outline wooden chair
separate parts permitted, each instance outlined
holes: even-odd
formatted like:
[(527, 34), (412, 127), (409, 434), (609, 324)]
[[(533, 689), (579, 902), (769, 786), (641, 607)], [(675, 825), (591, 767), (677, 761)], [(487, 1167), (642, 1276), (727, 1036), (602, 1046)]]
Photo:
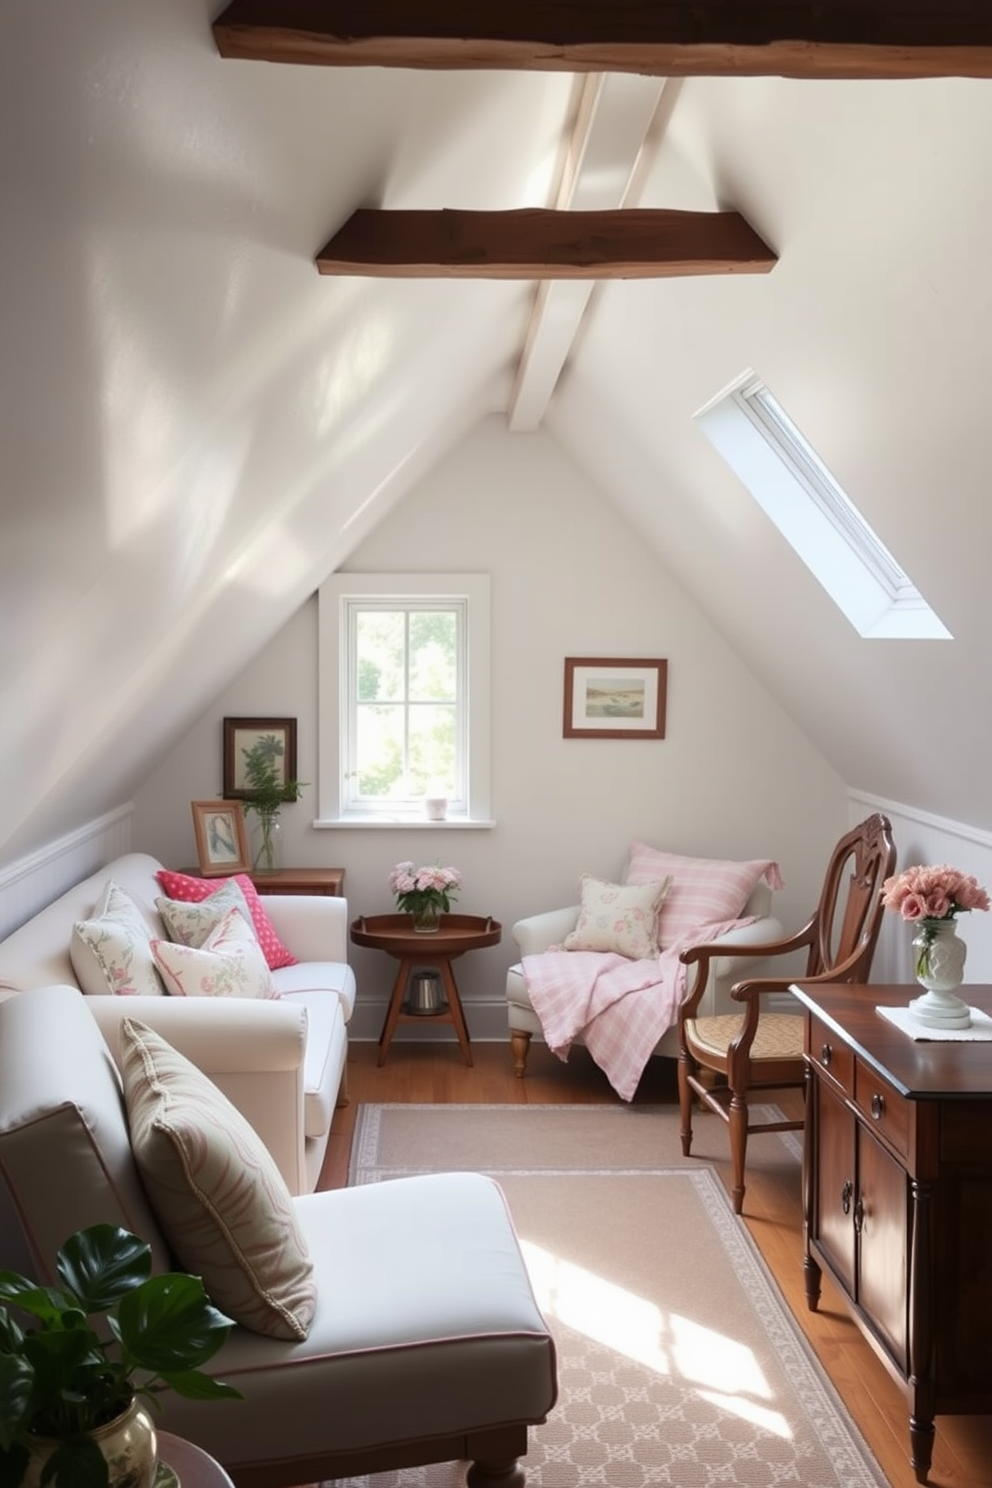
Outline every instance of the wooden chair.
[(730, 994), (745, 1007), (742, 1014), (696, 1017), (711, 959), (721, 954), (719, 944), (691, 947), (681, 952), (681, 962), (696, 968), (692, 989), (680, 1008), (678, 1070), (682, 1151), (687, 1157), (691, 1152), (693, 1095), (728, 1123), (733, 1167), (733, 1201), (735, 1213), (742, 1212), (748, 1134), (802, 1129), (803, 1119), (762, 1122), (751, 1119), (748, 1102), (751, 1092), (804, 1087), (803, 1015), (762, 1011), (762, 1001), (772, 993), (786, 993), (794, 980), (867, 984), (882, 920), (881, 886), (894, 869), (896, 856), (889, 819), (877, 812), (839, 839), (829, 861), (818, 906), (804, 928), (784, 940), (735, 948), (735, 955), (763, 960), (809, 947), (805, 973), (774, 978), (762, 977), (735, 983)]

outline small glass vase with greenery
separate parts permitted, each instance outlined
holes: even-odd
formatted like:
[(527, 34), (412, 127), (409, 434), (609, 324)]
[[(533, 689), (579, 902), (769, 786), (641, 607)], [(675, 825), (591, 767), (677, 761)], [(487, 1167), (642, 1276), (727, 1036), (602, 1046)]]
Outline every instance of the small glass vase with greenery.
[(137, 1400), (159, 1408), (156, 1395), (167, 1389), (196, 1400), (243, 1399), (240, 1391), (209, 1376), (200, 1367), (216, 1353), (235, 1323), (211, 1304), (200, 1277), (184, 1273), (152, 1274), (151, 1247), (129, 1231), (110, 1225), (97, 1225), (74, 1233), (57, 1253), (58, 1286), (48, 1287), (11, 1270), (0, 1270), (0, 1486), (18, 1488), (47, 1449), (47, 1460), (33, 1479), (52, 1488), (109, 1488), (109, 1464), (92, 1434), (129, 1411)]
[(258, 843), (253, 855), (252, 869), (260, 874), (276, 873), (280, 866), (278, 845), (279, 817), (282, 804), (298, 800), (306, 783), (293, 779), (284, 779), (278, 764), (284, 757), (284, 744), (275, 734), (261, 736), (250, 748), (243, 750), (245, 779), (244, 808), (246, 815), (255, 812), (258, 823)]

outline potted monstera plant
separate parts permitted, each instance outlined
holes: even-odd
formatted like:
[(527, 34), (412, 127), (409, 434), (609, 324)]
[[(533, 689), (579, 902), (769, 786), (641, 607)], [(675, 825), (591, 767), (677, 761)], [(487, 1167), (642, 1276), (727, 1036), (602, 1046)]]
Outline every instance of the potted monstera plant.
[(238, 1390), (205, 1374), (200, 1367), (214, 1355), (235, 1324), (211, 1304), (200, 1278), (183, 1272), (152, 1275), (150, 1245), (120, 1227), (99, 1225), (74, 1233), (57, 1255), (58, 1285), (49, 1288), (11, 1270), (0, 1271), (0, 1488), (117, 1488), (142, 1488), (154, 1480), (156, 1461), (155, 1423), (145, 1404), (160, 1408), (156, 1395), (168, 1389), (193, 1399), (243, 1398)]

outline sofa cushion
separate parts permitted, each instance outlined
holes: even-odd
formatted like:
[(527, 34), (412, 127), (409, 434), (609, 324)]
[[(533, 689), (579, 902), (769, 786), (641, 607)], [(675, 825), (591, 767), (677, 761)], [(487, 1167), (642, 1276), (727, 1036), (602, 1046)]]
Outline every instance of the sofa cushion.
[(662, 950), (691, 938), (692, 932), (704, 925), (729, 921), (740, 917), (748, 899), (760, 879), (764, 876), (772, 889), (782, 888), (782, 881), (778, 864), (770, 859), (740, 861), (693, 858), (656, 850), (637, 840), (630, 843), (629, 863), (624, 882), (634, 885), (644, 884), (668, 875), (672, 882), (659, 914), (659, 943)]
[(246, 1328), (273, 1337), (292, 1340), (306, 1339), (317, 1302), (312, 1263), (284, 1179), (255, 1132), (217, 1087), (152, 1029), (130, 1017), (121, 1023), (121, 1068), (134, 1157), (160, 1225), (182, 1266), (201, 1276), (213, 1303)]
[(181, 945), (199, 948), (232, 907), (239, 910), (257, 942), (249, 905), (241, 888), (235, 880), (227, 879), (214, 893), (197, 902), (157, 897), (155, 904), (165, 926), (169, 939)]
[(336, 994), (341, 1004), (345, 1022), (349, 1020), (354, 1009), (356, 997), (356, 979), (351, 966), (344, 962), (306, 961), (298, 962), (291, 967), (279, 969), (273, 973), (273, 982), (281, 997), (296, 992), (311, 992), (323, 995), (330, 991)]
[(321, 989), (296, 993), (279, 993), (279, 1000), (304, 1007), (307, 1015), (307, 1035), (304, 1056), (304, 1131), (307, 1138), (319, 1137), (327, 1132), (331, 1124), (336, 1102), (340, 1076), (340, 1064), (347, 1037), (341, 1003), (330, 991)]
[[(242, 891), (248, 904), (259, 943), (271, 970), (294, 964), (296, 959), (279, 938), (270, 919), (261, 903), (257, 890), (247, 873), (231, 876)], [(170, 870), (161, 869), (156, 876), (166, 895), (173, 899), (200, 902), (216, 892), (223, 880), (199, 878)]]
[(612, 952), (632, 959), (646, 959), (658, 955), (657, 925), (659, 909), (665, 898), (670, 881), (667, 877), (643, 884), (623, 886), (603, 881), (584, 873), (580, 879), (581, 903), (576, 927), (563, 942), (566, 951)]
[(272, 978), (252, 926), (237, 907), (231, 907), (199, 947), (160, 940), (151, 941), (152, 953), (167, 989), (172, 995), (247, 998), (278, 997)]
[(92, 918), (75, 921), (71, 928), (70, 953), (73, 969), (83, 991), (90, 995), (163, 995), (164, 987), (154, 961), (149, 927), (141, 908), (128, 892), (111, 879), (108, 883)]

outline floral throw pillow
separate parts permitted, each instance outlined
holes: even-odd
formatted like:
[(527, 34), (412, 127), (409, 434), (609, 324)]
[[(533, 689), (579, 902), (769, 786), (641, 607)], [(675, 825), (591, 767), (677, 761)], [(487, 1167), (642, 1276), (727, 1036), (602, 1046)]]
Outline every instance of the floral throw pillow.
[(588, 874), (580, 877), (581, 906), (576, 928), (563, 941), (564, 949), (615, 953), (633, 959), (645, 959), (657, 956), (659, 952), (657, 933), (658, 913), (669, 888), (670, 880), (666, 878), (641, 885), (623, 886), (600, 880)]
[(151, 944), (152, 954), (167, 989), (172, 995), (251, 998), (277, 998), (278, 993), (252, 927), (237, 908), (230, 908), (199, 948), (153, 938)]
[(203, 900), (195, 902), (159, 897), (155, 903), (171, 940), (180, 944), (197, 948), (201, 947), (209, 935), (219, 924), (230, 909), (237, 909), (254, 932), (249, 905), (238, 883), (231, 879), (225, 880), (220, 888)]
[(265, 910), (251, 878), (246, 874), (233, 875), (231, 879), (204, 879), (165, 869), (157, 872), (156, 876), (166, 895), (174, 899), (198, 903), (216, 892), (222, 882), (234, 881), (241, 889), (247, 901), (259, 944), (271, 970), (297, 964), (297, 960), (280, 939), (271, 920)]
[(143, 913), (136, 901), (121, 886), (110, 880), (92, 919), (74, 923), (70, 944), (70, 958), (82, 992), (91, 995), (112, 993), (119, 995), (163, 995), (164, 989), (151, 951), (151, 931)]

